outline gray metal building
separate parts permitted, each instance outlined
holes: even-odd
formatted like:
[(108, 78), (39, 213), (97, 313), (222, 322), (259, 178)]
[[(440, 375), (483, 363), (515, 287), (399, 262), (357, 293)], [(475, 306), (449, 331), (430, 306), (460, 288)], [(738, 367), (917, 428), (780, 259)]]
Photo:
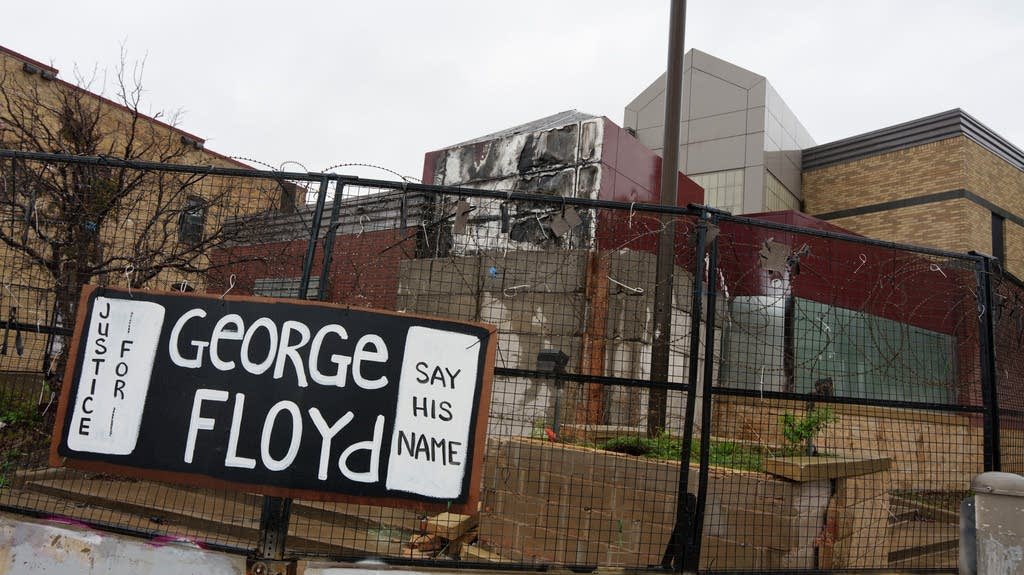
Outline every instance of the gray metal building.
[[(680, 140), (680, 170), (704, 188), (707, 204), (735, 213), (751, 213), (801, 208), (801, 150), (816, 145), (808, 132), (765, 77), (693, 48), (684, 55), (684, 64)], [(635, 133), (638, 140), (656, 153), (662, 154), (666, 79), (663, 74), (625, 107), (624, 127)]]

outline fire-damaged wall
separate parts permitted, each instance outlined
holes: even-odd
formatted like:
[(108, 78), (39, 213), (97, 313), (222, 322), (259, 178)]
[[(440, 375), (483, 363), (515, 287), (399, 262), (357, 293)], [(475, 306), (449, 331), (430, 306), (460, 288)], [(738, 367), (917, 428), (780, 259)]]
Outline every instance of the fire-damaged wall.
[[(630, 134), (606, 118), (569, 111), (425, 154), (423, 183), (540, 194), (556, 197), (613, 200), (640, 204), (660, 202), (661, 158), (646, 148)], [(497, 202), (478, 202), (469, 216), (467, 228), (453, 238), (452, 249), (459, 254), (488, 249), (619, 248), (626, 239), (635, 240), (636, 230), (620, 230), (622, 234), (613, 233), (612, 215), (592, 210), (573, 210), (582, 222), (566, 232), (559, 229), (565, 214), (564, 207), (517, 202), (514, 206)], [(703, 202), (703, 189), (680, 173), (677, 205)], [(653, 250), (655, 239), (647, 238), (645, 242), (631, 244), (631, 249)]]
[(605, 119), (574, 112), (567, 112), (473, 140), (445, 149), (427, 153), (424, 165), (424, 183), (503, 190), (527, 191), (565, 197), (595, 197), (602, 152)]

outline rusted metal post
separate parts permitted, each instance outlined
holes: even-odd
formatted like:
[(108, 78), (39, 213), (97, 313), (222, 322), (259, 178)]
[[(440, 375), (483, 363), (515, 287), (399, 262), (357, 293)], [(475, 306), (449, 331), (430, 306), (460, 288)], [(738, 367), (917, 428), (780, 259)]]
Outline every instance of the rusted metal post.
[[(603, 257), (600, 251), (590, 252), (587, 266), (586, 287), (586, 300), (588, 308), (587, 320), (585, 325), (581, 352), (580, 373), (588, 375), (604, 375), (607, 340), (607, 329), (609, 298), (609, 263), (607, 257)], [(589, 382), (585, 387), (585, 410), (577, 418), (578, 422), (591, 425), (604, 423), (604, 385)]]

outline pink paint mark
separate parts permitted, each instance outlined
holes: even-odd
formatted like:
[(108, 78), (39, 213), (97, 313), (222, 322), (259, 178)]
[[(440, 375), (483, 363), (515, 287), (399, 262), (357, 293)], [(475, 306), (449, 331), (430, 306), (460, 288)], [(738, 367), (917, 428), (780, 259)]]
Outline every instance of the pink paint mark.
[(84, 522), (67, 517), (54, 515), (45, 517), (44, 520), (49, 522), (80, 527), (87, 529), (93, 529), (90, 525)]
[(182, 544), (194, 547), (198, 549), (206, 549), (205, 545), (200, 541), (194, 538), (170, 535), (164, 535), (153, 538), (149, 541), (149, 545), (155, 547), (162, 547), (171, 544)]

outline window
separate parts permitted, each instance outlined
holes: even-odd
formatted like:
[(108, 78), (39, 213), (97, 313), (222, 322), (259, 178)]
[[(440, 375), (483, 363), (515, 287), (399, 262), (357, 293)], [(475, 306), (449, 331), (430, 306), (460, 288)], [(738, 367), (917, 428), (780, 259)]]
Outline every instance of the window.
[(745, 389), (811, 393), (819, 381), (831, 380), (834, 394), (842, 397), (952, 404), (956, 402), (956, 341), (955, 337), (878, 316), (800, 298), (757, 296), (735, 298), (730, 307), (731, 318), (724, 335), (720, 385)]
[(765, 211), (770, 212), (791, 210), (800, 211), (800, 202), (789, 190), (785, 185), (772, 174), (765, 169)]
[(956, 402), (954, 379), (955, 339), (951, 336), (877, 316), (795, 297), (793, 318), (794, 332), (794, 381), (797, 393), (811, 393), (817, 380), (832, 378), (836, 395), (875, 399), (943, 403)]
[(714, 172), (688, 176), (695, 182), (703, 188), (705, 192), (704, 203), (709, 206), (720, 209), (736, 214), (743, 212), (743, 200), (744, 174), (743, 169), (738, 169), (718, 172)]
[(183, 243), (192, 244), (196, 244), (202, 241), (206, 206), (204, 201), (201, 197), (189, 196), (179, 216), (179, 241)]
[[(268, 297), (287, 298), (298, 298), (301, 281), (301, 277), (286, 277), (282, 278), (259, 278), (255, 280), (253, 288), (253, 295)], [(307, 299), (317, 300), (320, 281), (319, 276), (310, 276), (306, 298)]]
[(991, 217), (992, 254), (1000, 263), (1005, 264), (1006, 253), (1005, 230), (1005, 219), (1002, 215), (992, 212)]

